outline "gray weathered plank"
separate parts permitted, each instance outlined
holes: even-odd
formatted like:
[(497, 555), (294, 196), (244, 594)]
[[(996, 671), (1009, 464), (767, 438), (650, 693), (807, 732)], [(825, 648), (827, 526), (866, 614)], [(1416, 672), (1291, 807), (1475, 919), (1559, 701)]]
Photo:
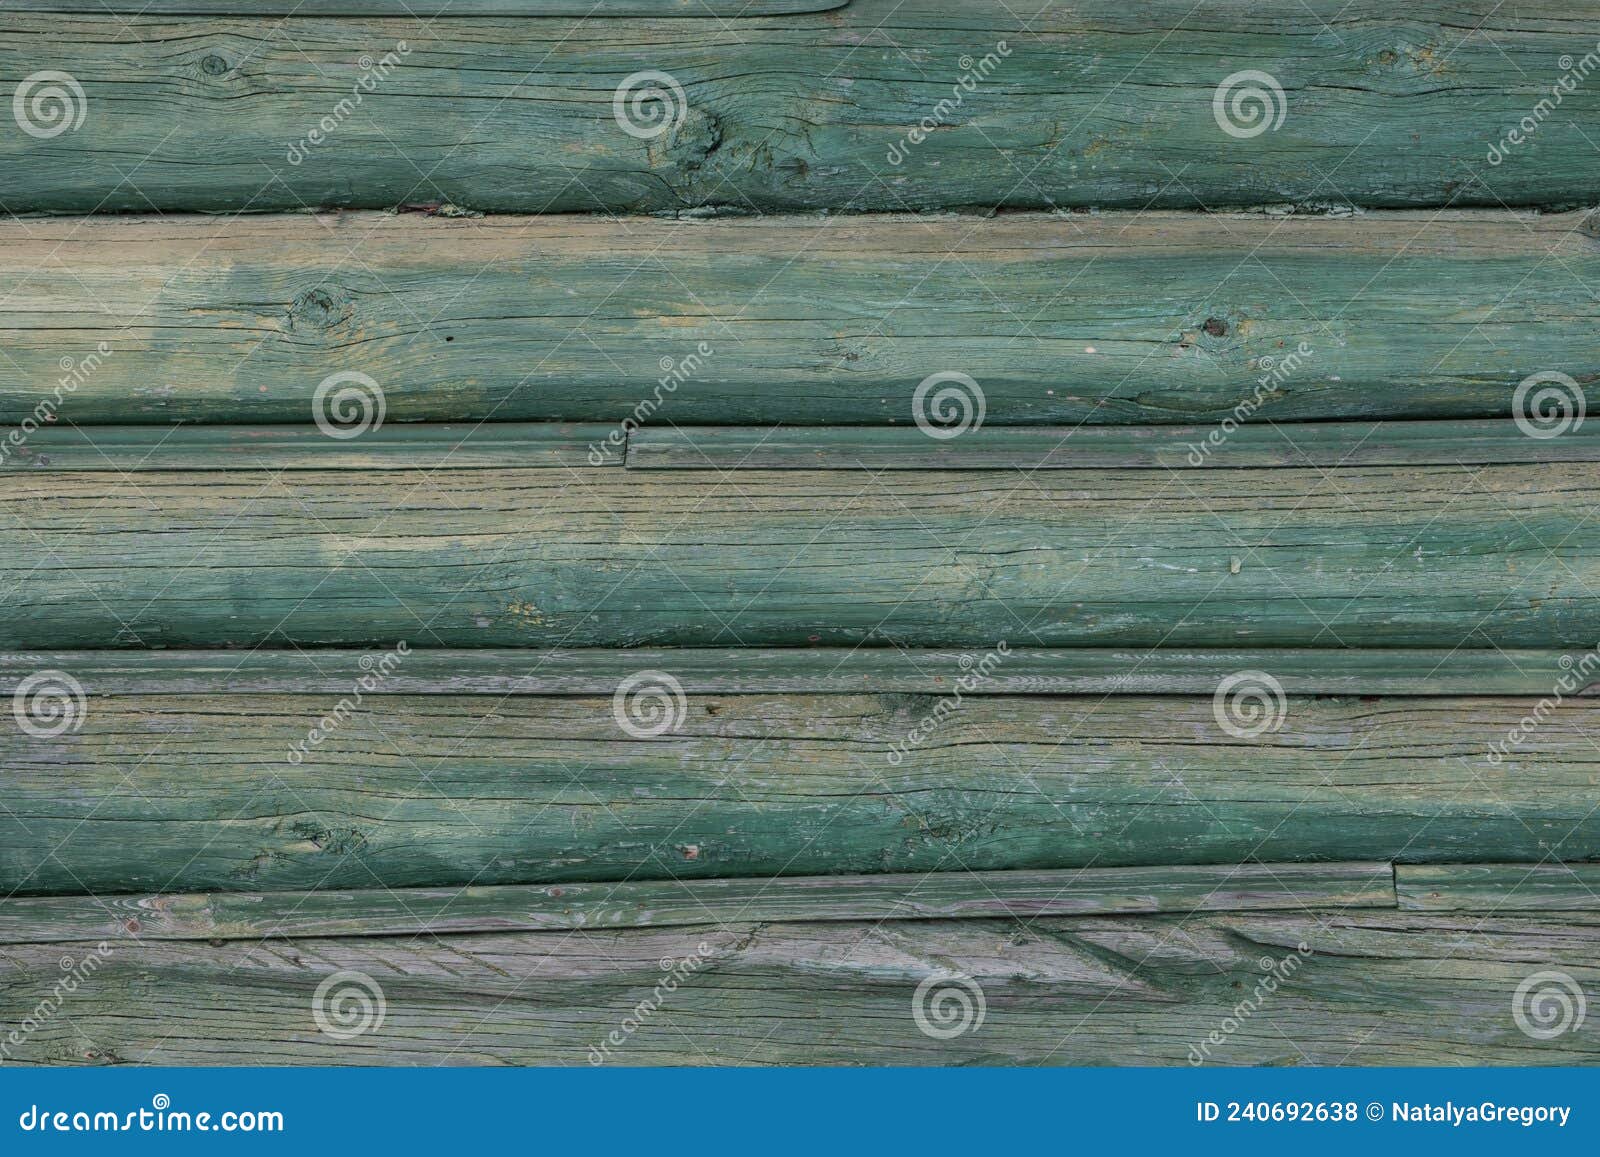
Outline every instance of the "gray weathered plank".
[(1396, 884), (1401, 907), (1418, 910), (1511, 912), (1518, 911), (1600, 911), (1600, 864), (1582, 863), (1512, 864), (1404, 865), (1396, 868)]
[(112, 480), (100, 474), (7, 474), (0, 490), (0, 587), (10, 612), (0, 624), (3, 650), (252, 644), (534, 647), (899, 645), (913, 647), (1083, 646), (1212, 648), (1329, 646), (1586, 648), (1600, 637), (1600, 524), (1585, 515), (1600, 496), (1600, 463), (1560, 465), (1326, 469), (1051, 472), (892, 472), (876, 478), (841, 471), (649, 472), (544, 470), (440, 471), (417, 478), (358, 472), (153, 473)]
[[(1600, 1036), (1561, 1016), (1553, 997), (1600, 990), (1600, 925), (1590, 913), (1551, 918), (1324, 910), (1306, 912), (853, 923), (740, 923), (679, 928), (224, 943), (115, 942), (0, 947), (0, 1024), (33, 1024), (0, 1057), (33, 1064), (198, 1064), (705, 1065), (837, 1064), (1270, 1065), (1593, 1064), (1600, 1060)], [(81, 977), (57, 1016), (37, 1008), (66, 976)]]
[[(0, 75), (13, 85), (43, 69), (68, 73), (81, 85), (85, 115), (56, 136), (0, 133), (0, 199), (13, 211), (288, 209), (429, 202), (519, 212), (701, 207), (904, 209), (946, 205), (1192, 207), (1271, 203), (1398, 206), (1592, 204), (1600, 162), (1587, 136), (1600, 108), (1596, 87), (1575, 81), (1558, 105), (1538, 106), (1594, 47), (1600, 10), (1593, 0), (1418, 0), (1401, 10), (1379, 0), (1222, 0), (1197, 10), (1190, 1), (857, 0), (837, 11), (756, 19), (332, 19), (11, 14), (0, 31)], [(684, 94), (654, 120), (634, 117), (640, 137), (621, 127), (612, 107), (618, 88), (643, 69), (669, 73)], [(1282, 91), (1235, 81), (1222, 98), (1258, 90), (1271, 108), (1243, 106), (1233, 125), (1268, 130), (1244, 139), (1228, 133), (1213, 104), (1230, 76), (1264, 71)], [(1522, 145), (1505, 143), (1523, 117), (1538, 117)], [(1278, 295), (1270, 280), (1250, 277), (1264, 297)]]
[(0, 900), (0, 944), (84, 940), (205, 940), (430, 934), (723, 924), (739, 921), (864, 921), (1323, 908), (1395, 908), (1394, 870), (1386, 863), (1142, 867), (1056, 871), (946, 872), (912, 875), (837, 876), (480, 887), (449, 889), (379, 889), (300, 892), (13, 898)]
[(0, 421), (18, 423), (47, 403), (60, 421), (78, 423), (311, 423), (317, 386), (334, 373), (365, 373), (383, 393), (388, 421), (485, 419), (694, 425), (806, 423), (914, 426), (917, 387), (935, 372), (963, 372), (982, 390), (988, 426), (1512, 416), (1518, 384), (1535, 372), (1567, 373), (1581, 392), (1595, 383), (1600, 247), (1580, 214), (1383, 213), (1352, 220), (1164, 213), (1001, 217), (812, 217), (691, 221), (576, 217), (448, 219), (370, 214), (39, 220), (0, 225), (0, 328), (9, 361), (0, 381)]
[(15, 12), (132, 16), (213, 15), (236, 18), (406, 16), (422, 19), (466, 16), (602, 18), (623, 17), (653, 19), (673, 17), (718, 18), (753, 17), (822, 12), (844, 7), (851, 0), (5, 0), (6, 9)]
[(612, 697), (471, 699), (357, 695), (343, 697), (220, 696), (93, 699), (57, 737), (0, 728), (0, 894), (285, 891), (974, 870), (981, 871), (1289, 861), (1529, 861), (1600, 858), (1600, 752), (1591, 741), (1600, 707), (1591, 699), (1569, 701), (1498, 764), (1487, 755), (1525, 716), (1527, 699), (1288, 699), (1277, 732), (1203, 698), (966, 698), (956, 709), (933, 695), (694, 695), (643, 738), (622, 730)]

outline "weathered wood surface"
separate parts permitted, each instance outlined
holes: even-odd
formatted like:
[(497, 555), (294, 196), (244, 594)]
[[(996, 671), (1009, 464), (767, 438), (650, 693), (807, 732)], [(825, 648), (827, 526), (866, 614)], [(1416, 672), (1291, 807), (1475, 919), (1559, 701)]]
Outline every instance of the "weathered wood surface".
[(77, 727), (52, 738), (0, 729), (6, 809), (0, 813), (0, 895), (389, 888), (896, 872), (1015, 870), (1290, 861), (1524, 861), (1600, 859), (1598, 705), (1571, 700), (1496, 765), (1486, 755), (1526, 714), (1527, 699), (1288, 699), (1281, 729), (1242, 739), (1224, 730), (1211, 698), (970, 698), (914, 739), (941, 702), (936, 696), (688, 696), (678, 729), (636, 739), (620, 728), (611, 698), (367, 697), (326, 728), (336, 698), (253, 696), (90, 699)]
[[(885, 924), (751, 923), (683, 928), (206, 944), (162, 942), (27, 945), (0, 947), (0, 1023), (17, 1025), (74, 969), (86, 976), (60, 1014), (43, 1016), (6, 1059), (32, 1064), (616, 1064), (635, 1065), (902, 1064), (1527, 1065), (1596, 1063), (1600, 1036), (1575, 1026), (1540, 1040), (1518, 1028), (1516, 991), (1528, 978), (1555, 971), (1590, 993), (1600, 990), (1600, 922), (1590, 913), (1553, 918), (1315, 910), (1305, 913), (914, 921)], [(343, 1038), (318, 1030), (317, 1010)], [(918, 1011), (943, 1040), (919, 1029)]]
[(246, 19), (264, 17), (297, 17), (408, 16), (422, 18), (478, 16), (607, 18), (614, 17), (680, 17), (715, 18), (752, 17), (827, 11), (845, 6), (850, 0), (4, 0), (9, 11), (131, 16), (172, 15), (215, 15)]
[(0, 899), (0, 944), (84, 940), (204, 940), (398, 935), (723, 924), (741, 921), (864, 921), (1325, 908), (1395, 908), (1394, 869), (1385, 863), (1139, 867), (1058, 871), (945, 872), (911, 875), (836, 876), (421, 889), (24, 898)]
[[(1165, 213), (997, 217), (831, 217), (696, 221), (572, 217), (455, 219), (364, 214), (21, 221), (0, 228), (0, 322), (8, 361), (0, 382), (0, 421), (14, 424), (51, 399), (64, 423), (311, 423), (317, 386), (333, 373), (365, 372), (384, 393), (388, 421), (481, 419), (702, 424), (844, 423), (913, 426), (917, 386), (936, 371), (967, 373), (984, 393), (987, 425), (1036, 425), (1511, 416), (1517, 385), (1534, 372), (1565, 372), (1584, 390), (1595, 382), (1600, 243), (1583, 215), (1447, 212), (1340, 219)], [(185, 152), (185, 172), (203, 168)]]
[[(996, 695), (1212, 694), (1226, 677), (1241, 671), (1268, 671), (1288, 695), (1477, 695), (1545, 697), (1560, 687), (1567, 696), (1587, 694), (1600, 676), (1596, 660), (1575, 652), (1492, 649), (1267, 649), (1222, 651), (1013, 648), (980, 679), (972, 670), (984, 656), (975, 652), (865, 648), (650, 648), (561, 650), (413, 649), (364, 695), (608, 695), (637, 671), (661, 671), (672, 676), (686, 693), (878, 693)], [(345, 649), (273, 649), (181, 651), (45, 651), (0, 653), (0, 694), (8, 694), (41, 669), (67, 672), (88, 696), (260, 694), (341, 695), (349, 691), (354, 673), (370, 669), (379, 654)]]
[[(0, 135), (0, 198), (11, 211), (287, 209), (435, 202), (514, 212), (700, 207), (905, 209), (953, 205), (1183, 207), (1276, 203), (1400, 206), (1592, 204), (1600, 162), (1587, 135), (1600, 109), (1600, 91), (1577, 81), (1558, 107), (1535, 108), (1595, 45), (1600, 9), (1592, 0), (1533, 0), (1509, 8), (1495, 0), (1422, 0), (1401, 10), (1379, 0), (1227, 1), (1196, 10), (1188, 0), (1051, 2), (1039, 0), (857, 0), (837, 11), (749, 20), (289, 19), (11, 15), (0, 33), (0, 75), (13, 82), (47, 67), (76, 77), (88, 111), (74, 130), (43, 139), (22, 132)], [(658, 136), (642, 138), (622, 129), (612, 111), (616, 89), (645, 69), (668, 72), (682, 89)], [(1271, 130), (1243, 140), (1224, 130), (1213, 107), (1220, 85), (1246, 69), (1269, 73), (1284, 95), (1252, 110), (1247, 96), (1234, 124)], [(1505, 134), (1533, 115), (1540, 119), (1521, 145), (1507, 145)]]
[(918, 429), (874, 427), (664, 427), (637, 429), (629, 438), (626, 462), (630, 469), (1087, 470), (1113, 468), (1163, 469), (1451, 465), (1600, 461), (1600, 424), (1589, 423), (1552, 438), (1529, 437), (1513, 419), (1311, 423), (1246, 425), (1224, 432), (1213, 426), (1091, 426), (1032, 428), (984, 426), (941, 441)]
[(563, 468), (571, 470), (623, 465), (623, 450), (607, 442), (612, 426), (539, 423), (381, 424), (344, 438), (347, 429), (330, 422), (333, 435), (315, 426), (198, 426), (40, 427), (8, 445), (0, 431), (0, 468), (33, 472), (100, 472), (122, 474), (167, 470), (387, 470), (427, 472), (440, 469)]
[(1396, 885), (1401, 908), (1442, 911), (1600, 911), (1600, 864), (1576, 863), (1512, 864), (1406, 865), (1396, 868)]
[(1079, 646), (1224, 648), (1330, 646), (1589, 648), (1600, 635), (1600, 525), (1585, 516), (1600, 496), (1600, 464), (1375, 468), (1178, 472), (917, 472), (868, 477), (842, 472), (441, 471), (399, 483), (387, 474), (249, 471), (143, 474), (111, 484), (100, 474), (8, 475), (0, 493), (0, 584), (10, 612), (0, 624), (0, 647), (13, 650), (276, 643), (496, 647), (894, 644), (915, 647)]

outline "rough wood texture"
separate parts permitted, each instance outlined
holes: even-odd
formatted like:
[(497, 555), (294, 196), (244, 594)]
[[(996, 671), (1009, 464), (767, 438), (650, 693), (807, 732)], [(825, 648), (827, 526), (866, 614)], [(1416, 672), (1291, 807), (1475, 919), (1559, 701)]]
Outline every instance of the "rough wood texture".
[(60, 390), (58, 420), (76, 423), (311, 423), (317, 386), (333, 373), (364, 372), (384, 391), (388, 421), (477, 419), (669, 424), (851, 423), (913, 427), (916, 387), (934, 372), (965, 372), (984, 392), (987, 424), (1142, 423), (1511, 416), (1516, 385), (1533, 372), (1563, 371), (1585, 389), (1595, 381), (1600, 246), (1580, 215), (1449, 212), (1340, 219), (1176, 214), (660, 221), (646, 218), (447, 219), (369, 214), (15, 221), (0, 231), (0, 323), (8, 360), (0, 384), (0, 420), (15, 424)]
[(935, 696), (689, 696), (679, 730), (637, 740), (619, 728), (611, 697), (482, 699), (367, 697), (312, 744), (306, 737), (338, 704), (332, 695), (91, 699), (79, 729), (50, 739), (1, 730), (0, 892), (30, 894), (296, 890), (907, 872), (1295, 861), (1528, 861), (1600, 858), (1600, 751), (1591, 740), (1600, 720), (1594, 700), (1570, 701), (1498, 766), (1485, 755), (1526, 713), (1527, 699), (1290, 699), (1281, 730), (1241, 739), (1222, 730), (1211, 698), (967, 699), (920, 743), (909, 737), (938, 707)]
[(1600, 634), (1600, 525), (1586, 515), (1600, 496), (1600, 465), (1373, 468), (1195, 472), (890, 473), (878, 478), (839, 472), (442, 471), (398, 483), (383, 473), (149, 473), (109, 487), (103, 474), (9, 475), (0, 491), (0, 585), (11, 611), (0, 625), (0, 647), (11, 650), (264, 643), (439, 646), (836, 645), (1213, 647), (1591, 647)]
[(421, 889), (0, 899), (0, 944), (82, 940), (201, 940), (405, 935), (497, 931), (683, 926), (742, 921), (867, 921), (1276, 909), (1396, 907), (1393, 868), (1387, 863), (1356, 864), (1255, 864), (1018, 872), (948, 872), (914, 875), (795, 877), (766, 880), (665, 881)]
[[(1565, 74), (1559, 60), (1593, 51), (1600, 10), (1592, 0), (1530, 0), (1511, 8), (1495, 0), (1421, 0), (1400, 10), (1379, 0), (1225, 1), (1197, 9), (1187, 0), (1049, 2), (1044, 0), (857, 0), (838, 11), (750, 20), (351, 20), (12, 15), (0, 33), (0, 77), (22, 78), (47, 65), (79, 79), (89, 108), (77, 130), (42, 140), (21, 132), (0, 135), (0, 197), (12, 211), (284, 209), (436, 202), (515, 212), (696, 207), (905, 209), (948, 205), (1186, 207), (1285, 202), (1398, 206), (1592, 203), (1600, 168), (1590, 137), (1600, 91), (1579, 82), (1519, 147), (1503, 140)], [(642, 140), (617, 125), (612, 96), (627, 77), (647, 68), (669, 72), (683, 89), (682, 118), (666, 134)], [(1244, 69), (1268, 72), (1285, 93), (1269, 112), (1276, 129), (1242, 140), (1219, 127), (1212, 101), (1223, 80)], [(407, 54), (362, 93), (361, 78), (404, 41)], [(327, 118), (334, 127), (294, 165), (288, 151)], [(1504, 162), (1487, 160), (1498, 141)]]
[(930, 438), (920, 430), (873, 427), (669, 427), (640, 429), (629, 438), (626, 463), (630, 469), (790, 469), (941, 470), (1149, 468), (1161, 469), (1451, 465), (1600, 461), (1600, 424), (1581, 425), (1554, 439), (1530, 437), (1512, 419), (1487, 420), (1270, 424), (1239, 427), (1222, 436), (1216, 426), (1074, 427), (1036, 428), (980, 427), (948, 440)]
[(850, 0), (5, 0), (10, 11), (131, 16), (174, 15), (215, 15), (246, 19), (265, 17), (299, 17), (408, 16), (426, 18), (478, 16), (600, 18), (623, 17), (662, 18), (666, 17), (727, 18), (765, 16), (827, 11), (845, 6)]
[[(967, 679), (962, 695), (1212, 694), (1226, 677), (1240, 671), (1267, 670), (1289, 695), (1482, 695), (1542, 697), (1570, 684), (1569, 695), (1586, 694), (1600, 675), (1581, 653), (1519, 650), (1354, 650), (1270, 649), (1221, 651), (1012, 648), (1002, 664), (989, 666), (986, 679)], [(641, 671), (666, 671), (689, 693), (952, 693), (983, 656), (971, 652), (877, 648), (631, 648), (562, 650), (434, 649), (412, 651), (366, 695), (609, 695), (629, 676)], [(379, 656), (357, 650), (198, 650), (194, 651), (53, 651), (0, 653), (0, 694), (9, 694), (40, 669), (66, 671), (90, 695), (346, 694), (355, 671), (367, 669)]]
[(1600, 864), (1584, 863), (1521, 864), (1405, 865), (1395, 870), (1400, 907), (1422, 910), (1509, 911), (1600, 911)]
[[(21, 1021), (63, 975), (63, 964), (95, 956), (95, 970), (57, 1014), (11, 1050), (14, 1061), (53, 1064), (625, 1064), (1191, 1064), (1205, 1064), (1594, 1064), (1600, 1035), (1574, 1030), (1537, 1040), (1519, 1029), (1514, 1013), (1516, 989), (1533, 974), (1558, 970), (1590, 993), (1600, 990), (1600, 925), (1592, 914), (1551, 918), (1315, 910), (1302, 914), (1092, 917), (843, 924), (740, 924), (688, 928), (206, 944), (161, 942), (110, 945), (102, 958), (93, 942), (0, 948), (0, 1023)], [(320, 1008), (353, 1014), (343, 1032), (361, 1026), (357, 993), (383, 993), (383, 1022), (345, 1040), (319, 1032), (313, 1011), (319, 984), (331, 979)], [(919, 1029), (914, 1009), (948, 1037), (940, 1040)]]

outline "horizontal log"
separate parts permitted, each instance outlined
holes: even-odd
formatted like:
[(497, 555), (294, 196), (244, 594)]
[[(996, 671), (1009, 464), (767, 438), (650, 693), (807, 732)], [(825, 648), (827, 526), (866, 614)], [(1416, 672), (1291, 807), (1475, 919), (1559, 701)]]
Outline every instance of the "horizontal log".
[[(1213, 651), (1009, 648), (1002, 664), (987, 663), (984, 678), (972, 677), (983, 656), (968, 651), (867, 648), (649, 648), (560, 650), (410, 649), (364, 695), (608, 695), (637, 671), (661, 671), (671, 676), (686, 693), (883, 693), (993, 695), (1213, 694), (1224, 679), (1240, 671), (1267, 671), (1288, 695), (1479, 695), (1543, 697), (1560, 688), (1568, 696), (1587, 694), (1600, 675), (1593, 657), (1555, 650), (1277, 649)], [(345, 694), (356, 672), (369, 670), (382, 656), (354, 650), (260, 650), (154, 651), (115, 650), (0, 653), (0, 694), (9, 694), (41, 670), (65, 671), (86, 695)]]
[(753, 880), (666, 881), (463, 888), (121, 896), (13, 898), (0, 900), (0, 944), (82, 940), (208, 940), (401, 935), (724, 924), (741, 921), (867, 921), (1284, 909), (1395, 908), (1393, 867), (1385, 863), (1358, 864), (1256, 864), (1020, 872), (943, 872), (920, 875), (825, 876)]
[(217, 15), (243, 19), (265, 17), (311, 17), (408, 16), (418, 18), (482, 16), (522, 17), (580, 17), (586, 19), (617, 17), (713, 17), (724, 19), (827, 11), (845, 6), (850, 0), (6, 0), (6, 7), (14, 12), (43, 12), (69, 14), (111, 14), (121, 16), (182, 15)]
[[(1511, 10), (1496, 0), (1420, 0), (1401, 11), (1376, 0), (1212, 4), (1203, 20), (1186, 0), (1084, 0), (1069, 7), (1043, 0), (856, 0), (837, 11), (729, 20), (721, 3), (699, 19), (330, 19), (11, 14), (0, 34), (0, 74), (14, 83), (45, 68), (74, 77), (67, 110), (33, 110), (34, 131), (0, 136), (0, 198), (10, 211), (293, 210), (306, 206), (386, 207), (421, 202), (514, 212), (689, 209), (900, 209), (945, 206), (1191, 208), (1283, 202), (1316, 206), (1573, 205), (1593, 202), (1600, 163), (1585, 133), (1600, 112), (1600, 95), (1569, 67), (1595, 50), (1595, 0), (1531, 0)], [(628, 102), (642, 88), (666, 99)], [(1267, 296), (1277, 289), (1241, 270)]]
[(1043, 428), (979, 427), (947, 440), (931, 438), (920, 430), (877, 427), (662, 427), (637, 430), (629, 437), (626, 461), (630, 469), (1028, 470), (1133, 468), (1154, 469), (1386, 466), (1551, 463), (1600, 461), (1600, 425), (1580, 426), (1557, 438), (1531, 437), (1512, 419), (1472, 421), (1347, 422), (1246, 425), (1225, 431), (1215, 426), (1087, 426)]
[(249, 696), (94, 698), (52, 737), (47, 726), (0, 729), (0, 895), (441, 887), (899, 872), (1028, 870), (1288, 861), (1527, 862), (1600, 858), (1600, 752), (1591, 741), (1600, 707), (1591, 699), (1569, 701), (1496, 764), (1487, 757), (1528, 712), (1528, 699), (1293, 699), (1259, 719), (1204, 698), (966, 698), (957, 709), (935, 696), (686, 696), (681, 708), (655, 719), (618, 709), (613, 697), (472, 699), (364, 695), (351, 688), (343, 697)]
[(0, 492), (0, 584), (10, 612), (0, 624), (0, 649), (251, 644), (448, 647), (900, 645), (910, 647), (1082, 646), (1211, 648), (1311, 646), (1589, 648), (1600, 635), (1600, 526), (1584, 514), (1600, 496), (1600, 464), (1561, 466), (1366, 468), (1196, 472), (895, 473), (869, 478), (837, 472), (649, 472), (540, 470), (442, 471), (397, 483), (385, 474), (251, 471), (143, 474), (109, 486), (103, 475), (9, 473)]
[[(33, 1064), (195, 1064), (706, 1065), (834, 1064), (1267, 1065), (1594, 1064), (1600, 1057), (1600, 1035), (1580, 1029), (1574, 993), (1600, 991), (1600, 923), (1590, 914), (1553, 919), (1315, 909), (1308, 912), (861, 923), (751, 923), (683, 928), (223, 943), (119, 942), (10, 946), (0, 953), (0, 1024), (38, 1026), (9, 1046), (4, 1059)], [(58, 1016), (38, 1011), (66, 977), (75, 981)]]
[[(451, 219), (365, 214), (45, 220), (0, 224), (0, 280), (26, 289), (0, 298), (0, 334), (9, 360), (0, 384), (0, 422), (113, 423), (312, 423), (318, 387), (332, 375), (364, 374), (382, 395), (387, 421), (525, 420), (676, 425), (868, 424), (913, 427), (917, 416), (957, 418), (962, 409), (918, 388), (934, 373), (965, 373), (982, 393), (985, 428), (934, 452), (958, 455), (990, 426), (1513, 416), (1529, 374), (1566, 373), (1572, 395), (1594, 387), (1600, 307), (1584, 287), (1600, 281), (1600, 245), (1583, 214), (1392, 213), (1349, 219), (1149, 213), (1079, 216), (766, 218), (700, 221), (572, 217)], [(1521, 453), (1568, 453), (1563, 437)]]
[(1503, 912), (1516, 911), (1600, 911), (1600, 864), (1584, 863), (1522, 864), (1405, 865), (1395, 871), (1400, 906), (1415, 910)]

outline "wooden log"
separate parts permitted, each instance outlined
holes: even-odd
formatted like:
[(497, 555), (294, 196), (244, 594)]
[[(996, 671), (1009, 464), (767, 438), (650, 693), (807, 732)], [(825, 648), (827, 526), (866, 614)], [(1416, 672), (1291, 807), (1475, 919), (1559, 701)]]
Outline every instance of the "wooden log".
[(95, 698), (59, 736), (0, 729), (5, 808), (0, 814), (0, 895), (441, 887), (899, 872), (1028, 870), (1291, 861), (1530, 862), (1600, 858), (1600, 754), (1591, 742), (1600, 709), (1591, 699), (1568, 702), (1498, 765), (1485, 758), (1526, 713), (1526, 699), (1289, 699), (1279, 730), (1240, 738), (1241, 720), (1202, 698), (968, 698), (954, 711), (934, 696), (691, 696), (655, 737), (623, 731), (612, 697), (479, 699), (345, 695), (343, 709), (332, 695)]
[(838, 472), (646, 472), (539, 470), (443, 471), (397, 483), (387, 474), (249, 471), (142, 474), (108, 488), (104, 475), (8, 475), (0, 493), (0, 586), (9, 600), (0, 638), (4, 650), (293, 643), (297, 645), (451, 647), (900, 645), (910, 647), (1078, 646), (1235, 648), (1328, 646), (1589, 648), (1600, 635), (1600, 526), (1584, 514), (1600, 496), (1600, 464), (1570, 463), (1557, 471), (1545, 466), (1312, 469), (1176, 472), (892, 473), (876, 479)]
[[(117, 942), (8, 946), (0, 951), (0, 1024), (22, 1028), (4, 1059), (31, 1064), (201, 1064), (700, 1065), (843, 1064), (1260, 1065), (1594, 1064), (1600, 1057), (1600, 1039), (1551, 999), (1600, 986), (1600, 925), (1591, 913), (1547, 918), (1313, 909), (1309, 912), (853, 923), (741, 923), (680, 928), (223, 943)], [(66, 976), (77, 982), (62, 1002), (51, 999)]]
[[(101, 423), (311, 423), (318, 386), (334, 374), (365, 373), (383, 394), (388, 422), (478, 419), (693, 425), (800, 423), (914, 426), (919, 385), (936, 372), (963, 372), (978, 386), (988, 426), (1513, 416), (1518, 384), (1534, 372), (1565, 372), (1583, 393), (1597, 380), (1593, 340), (1600, 308), (1583, 286), (1600, 281), (1600, 247), (1582, 214), (1394, 213), (1348, 219), (1150, 213), (1079, 216), (781, 218), (697, 221), (573, 217), (454, 219), (369, 214), (45, 220), (0, 225), (0, 279), (23, 289), (0, 298), (0, 330), (9, 360), (0, 381), (0, 421)], [(966, 435), (943, 453), (965, 454)], [(1564, 454), (1562, 438), (1538, 452)]]
[(1510, 864), (1406, 865), (1395, 870), (1400, 905), (1406, 909), (1435, 911), (1540, 912), (1600, 910), (1600, 864), (1583, 863)]
[(6, 0), (10, 11), (131, 16), (176, 15), (214, 15), (245, 19), (265, 17), (340, 17), (375, 16), (427, 18), (476, 16), (600, 18), (623, 17), (661, 18), (686, 16), (725, 19), (827, 11), (845, 6), (850, 0)]
[(1325, 908), (1395, 908), (1394, 871), (1388, 863), (1351, 864), (1255, 864), (1016, 872), (944, 872), (916, 875), (839, 876), (421, 889), (24, 898), (0, 899), (0, 944), (84, 940), (207, 940), (401, 935), (696, 925), (770, 921), (864, 921)]
[[(71, 75), (82, 93), (60, 120), (36, 113), (36, 132), (0, 136), (0, 198), (10, 211), (293, 210), (306, 206), (384, 207), (420, 202), (515, 212), (732, 207), (739, 210), (900, 209), (946, 206), (1193, 208), (1270, 203), (1322, 206), (1567, 205), (1592, 203), (1600, 165), (1586, 134), (1600, 109), (1600, 96), (1570, 68), (1595, 50), (1595, 0), (1530, 0), (1510, 10), (1495, 0), (1420, 0), (1401, 11), (1378, 0), (1222, 1), (1200, 18), (1186, 0), (1084, 0), (1069, 7), (1041, 0), (857, 0), (837, 11), (730, 20), (717, 8), (699, 20), (297, 18), (12, 14), (0, 34), (0, 73), (14, 83), (46, 69)], [(643, 70), (669, 74), (668, 100), (619, 118), (614, 97)], [(1268, 296), (1271, 282), (1240, 270)]]
[[(1267, 671), (1288, 695), (1474, 695), (1543, 697), (1560, 688), (1568, 695), (1588, 694), (1600, 674), (1592, 657), (1554, 650), (1276, 649), (1213, 651), (1014, 648), (981, 679), (968, 678), (983, 655), (948, 650), (865, 648), (650, 648), (558, 650), (414, 649), (365, 695), (608, 695), (637, 671), (665, 671), (688, 693), (877, 693), (995, 695), (1213, 694), (1224, 679), (1239, 671)], [(87, 696), (261, 694), (345, 694), (355, 672), (368, 670), (380, 656), (354, 650), (210, 650), (191, 651), (72, 651), (0, 653), (0, 694), (10, 694), (41, 669), (67, 672)]]

